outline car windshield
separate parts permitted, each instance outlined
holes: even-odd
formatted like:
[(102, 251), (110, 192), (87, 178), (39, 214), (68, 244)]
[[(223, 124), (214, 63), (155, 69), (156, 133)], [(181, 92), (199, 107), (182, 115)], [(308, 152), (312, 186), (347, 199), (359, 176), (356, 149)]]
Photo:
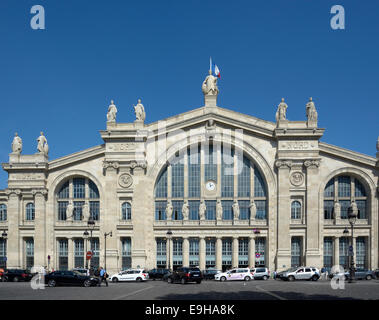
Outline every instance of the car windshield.
[(82, 273), (76, 270), (72, 271), (74, 275), (82, 275)]

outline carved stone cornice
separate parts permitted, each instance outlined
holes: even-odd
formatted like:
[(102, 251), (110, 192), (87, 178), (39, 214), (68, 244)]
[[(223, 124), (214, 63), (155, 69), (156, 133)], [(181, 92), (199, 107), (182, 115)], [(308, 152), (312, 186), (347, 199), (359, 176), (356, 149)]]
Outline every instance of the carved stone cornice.
[(119, 167), (120, 166), (118, 161), (108, 161), (104, 160), (103, 163), (103, 169), (105, 170), (111, 168), (113, 168), (117, 170)]
[(44, 188), (37, 188), (39, 189), (35, 188), (37, 189), (32, 189), (31, 193), (32, 193), (33, 196), (37, 196), (35, 195), (39, 194), (43, 196), (46, 197), (48, 193), (48, 190)]
[(286, 168), (286, 167), (290, 169), (291, 169), (292, 165), (292, 161), (288, 160), (276, 160), (275, 162), (275, 166), (278, 168)]
[(147, 167), (147, 161), (145, 160), (139, 161), (135, 161), (135, 160), (131, 162), (130, 166), (133, 170), (134, 169), (138, 167), (143, 168), (141, 169), (146, 169)]
[(5, 192), (8, 197), (13, 194), (18, 195), (16, 196), (21, 196), (22, 192), (20, 189), (16, 189), (12, 188), (13, 189), (6, 189)]
[(317, 167), (318, 168), (320, 166), (321, 160), (317, 159), (318, 160), (305, 160), (304, 162), (304, 166), (307, 168), (313, 167)]

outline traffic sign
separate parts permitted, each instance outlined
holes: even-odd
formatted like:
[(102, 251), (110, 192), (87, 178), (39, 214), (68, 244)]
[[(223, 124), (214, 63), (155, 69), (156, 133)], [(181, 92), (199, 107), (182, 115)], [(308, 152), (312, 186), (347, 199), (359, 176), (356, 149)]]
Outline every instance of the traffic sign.
[(257, 252), (255, 256), (257, 257), (255, 258), (260, 258), (260, 254), (258, 253)]
[(86, 259), (89, 260), (91, 259), (93, 254), (92, 255), (92, 251), (87, 251), (86, 255)]

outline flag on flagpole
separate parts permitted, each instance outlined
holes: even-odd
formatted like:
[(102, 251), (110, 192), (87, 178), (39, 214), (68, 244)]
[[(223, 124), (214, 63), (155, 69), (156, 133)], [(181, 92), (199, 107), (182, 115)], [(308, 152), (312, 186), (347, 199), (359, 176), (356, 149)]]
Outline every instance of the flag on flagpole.
[(220, 72), (220, 71), (217, 65), (215, 65), (215, 74), (219, 79), (221, 77)]

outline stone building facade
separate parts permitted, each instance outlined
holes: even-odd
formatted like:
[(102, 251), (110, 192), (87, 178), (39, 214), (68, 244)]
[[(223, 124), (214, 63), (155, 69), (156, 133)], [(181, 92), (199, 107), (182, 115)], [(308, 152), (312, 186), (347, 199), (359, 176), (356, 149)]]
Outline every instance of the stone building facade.
[(67, 269), (86, 266), (85, 252), (93, 250), (91, 266), (106, 265), (109, 273), (131, 267), (153, 268), (158, 267), (198, 266), (202, 269), (210, 267), (225, 269), (235, 266), (266, 266), (271, 270), (280, 270), (299, 265), (323, 266), (348, 265), (350, 227), (347, 217), (348, 207), (352, 206), (358, 215), (354, 230), (354, 253), (357, 266), (374, 269), (378, 267), (378, 201), (379, 149), (376, 158), (320, 142), (325, 130), (317, 126), (317, 113), (314, 102), (310, 99), (305, 108), (307, 117), (306, 121), (288, 121), (286, 115), (288, 105), (283, 101), (278, 105), (275, 123), (226, 109), (217, 106), (217, 79), (210, 72), (203, 84), (204, 106), (155, 123), (145, 124), (145, 111), (141, 101), (135, 106), (136, 121), (132, 123), (120, 123), (116, 121), (117, 108), (112, 101), (108, 109), (106, 129), (100, 131), (104, 144), (54, 160), (49, 160), (47, 140), (42, 132), (38, 142), (38, 153), (30, 155), (22, 155), (22, 140), (16, 135), (8, 163), (3, 163), (3, 169), (9, 173), (8, 187), (0, 192), (0, 233), (7, 232), (7, 239), (0, 239), (0, 262), (10, 268), (23, 268), (35, 265), (47, 266), (51, 269)]

